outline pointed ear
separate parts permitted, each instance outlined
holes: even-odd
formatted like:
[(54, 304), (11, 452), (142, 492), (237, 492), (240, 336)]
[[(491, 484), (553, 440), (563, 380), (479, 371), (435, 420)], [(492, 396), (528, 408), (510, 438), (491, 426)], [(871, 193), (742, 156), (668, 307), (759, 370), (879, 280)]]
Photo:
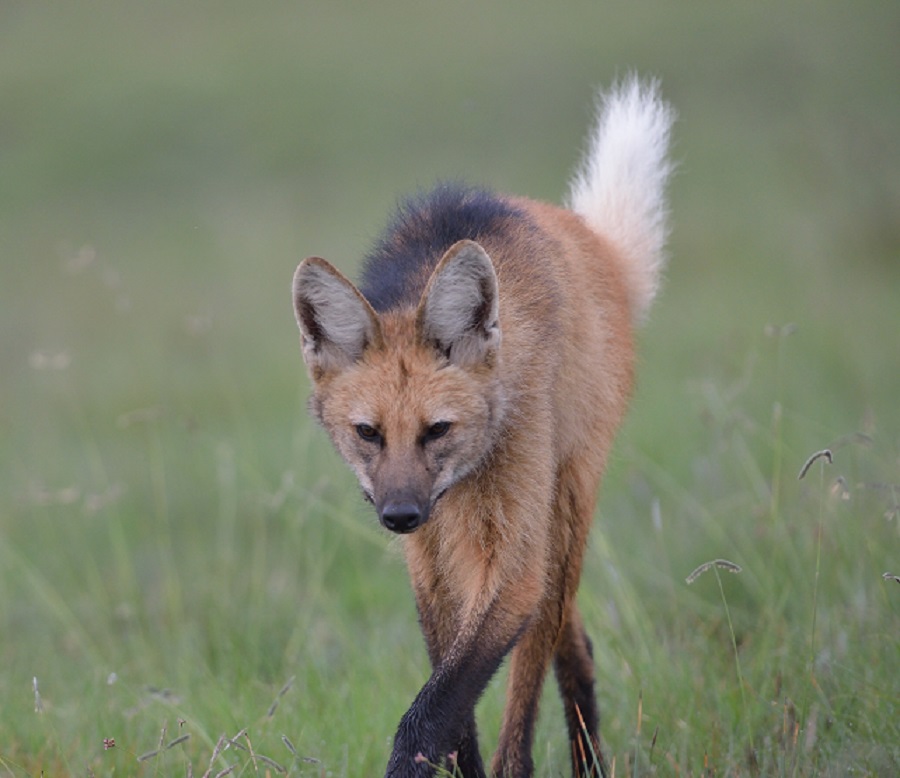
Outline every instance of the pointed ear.
[(343, 369), (358, 361), (368, 346), (378, 346), (382, 343), (380, 324), (376, 313), (355, 286), (326, 260), (316, 257), (310, 257), (301, 262), (295, 273), (293, 283), (293, 297), (295, 314), (302, 337), (303, 357), (314, 378), (324, 372)]
[(451, 362), (458, 365), (472, 366), (491, 360), (495, 354), (500, 342), (498, 281), (491, 259), (478, 243), (469, 240), (456, 243), (447, 251), (435, 268), (421, 299), (417, 313), (417, 327), (420, 338), (446, 355)]

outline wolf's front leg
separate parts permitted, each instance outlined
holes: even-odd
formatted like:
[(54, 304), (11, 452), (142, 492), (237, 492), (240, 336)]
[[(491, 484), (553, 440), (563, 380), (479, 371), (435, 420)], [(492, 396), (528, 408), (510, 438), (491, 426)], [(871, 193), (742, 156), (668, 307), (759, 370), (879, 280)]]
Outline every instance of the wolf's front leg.
[(456, 775), (460, 774), (466, 778), (470, 776), (478, 778), (485, 775), (485, 771), (479, 748), (476, 724), (473, 710), (472, 715), (469, 720), (464, 726), (463, 731), (457, 742), (456, 750), (449, 766), (451, 774)]
[(474, 720), (475, 704), (489, 681), (527, 624), (527, 617), (506, 612), (497, 605), (505, 599), (498, 595), (474, 622), (466, 625), (434, 668), (431, 676), (399, 724), (386, 773), (387, 778), (427, 778), (434, 775), (434, 767), (443, 764), (446, 757), (453, 752), (458, 752), (458, 764), (465, 778), (484, 778), (485, 774), (477, 748)]

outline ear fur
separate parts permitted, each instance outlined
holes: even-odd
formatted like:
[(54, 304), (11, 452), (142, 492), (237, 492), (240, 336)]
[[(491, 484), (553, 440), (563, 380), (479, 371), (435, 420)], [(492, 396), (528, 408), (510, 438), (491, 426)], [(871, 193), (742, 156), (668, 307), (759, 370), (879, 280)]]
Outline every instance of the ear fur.
[(482, 247), (474, 241), (464, 240), (453, 245), (444, 255), (434, 270), (420, 301), (417, 313), (417, 326), (420, 338), (448, 356), (452, 364), (471, 366), (491, 360), (500, 342), (499, 309), (499, 291), (497, 278), (491, 259)]
[(293, 281), (293, 295), (295, 315), (301, 334), (304, 359), (314, 378), (319, 373), (346, 368), (361, 358), (366, 348), (372, 345), (380, 345), (382, 340), (381, 329), (377, 315), (370, 305), (352, 283), (327, 261), (317, 257), (310, 257), (301, 262), (295, 273)]

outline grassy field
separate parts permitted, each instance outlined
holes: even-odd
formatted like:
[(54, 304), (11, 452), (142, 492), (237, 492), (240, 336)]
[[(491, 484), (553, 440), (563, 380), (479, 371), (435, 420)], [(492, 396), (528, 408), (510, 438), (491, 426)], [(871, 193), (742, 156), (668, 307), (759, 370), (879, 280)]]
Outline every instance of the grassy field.
[[(616, 775), (900, 775), (900, 584), (900, 522), (900, 6), (895, 2), (628, 4), (514, 2), (125, 4), (99, 0), (88, 3), (5, 2), (0, 8), (0, 776), (265, 774), (371, 776), (384, 770), (394, 726), (429, 672), (402, 561), (304, 408), (307, 389), (290, 302), (290, 278), (298, 259), (315, 252), (351, 272), (400, 194), (449, 176), (554, 201), (562, 196), (589, 120), (592, 90), (631, 68), (658, 76), (681, 117), (675, 131), (672, 260), (664, 292), (641, 336), (639, 388), (603, 490), (580, 596), (597, 657), (603, 735)], [(559, 703), (548, 685), (535, 748), (538, 776), (565, 775), (567, 754)], [(478, 708), (485, 752), (496, 743), (504, 678), (496, 678)], [(742, 571), (711, 567), (687, 584), (692, 569), (723, 558)]]

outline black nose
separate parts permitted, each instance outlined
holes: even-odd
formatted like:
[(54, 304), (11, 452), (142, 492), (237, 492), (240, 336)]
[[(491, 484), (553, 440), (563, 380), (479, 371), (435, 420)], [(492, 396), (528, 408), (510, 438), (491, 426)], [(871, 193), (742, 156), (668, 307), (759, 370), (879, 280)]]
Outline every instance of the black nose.
[(418, 506), (413, 503), (403, 502), (386, 504), (380, 513), (380, 521), (386, 529), (399, 534), (404, 534), (414, 531), (422, 522), (422, 514)]

